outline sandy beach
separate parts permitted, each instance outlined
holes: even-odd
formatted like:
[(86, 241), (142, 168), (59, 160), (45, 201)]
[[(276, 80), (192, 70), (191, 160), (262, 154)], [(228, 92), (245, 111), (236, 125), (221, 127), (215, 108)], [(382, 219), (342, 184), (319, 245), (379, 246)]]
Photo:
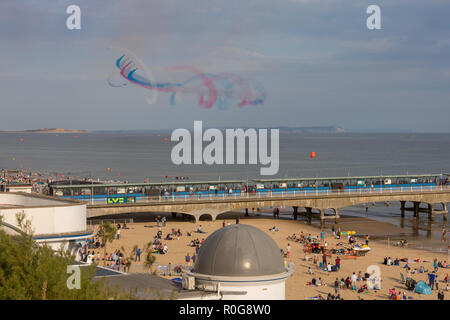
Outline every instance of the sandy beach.
[[(295, 273), (286, 281), (286, 299), (301, 300), (321, 294), (325, 299), (328, 293), (334, 293), (333, 284), (336, 278), (344, 278), (360, 271), (364, 274), (369, 266), (374, 265), (379, 267), (381, 271), (381, 290), (361, 293), (347, 289), (339, 290), (343, 299), (370, 299), (385, 300), (389, 298), (389, 289), (394, 288), (398, 291), (404, 292), (415, 300), (420, 299), (437, 299), (438, 290), (433, 290), (432, 295), (421, 295), (407, 290), (405, 285), (401, 283), (400, 273), (406, 276), (405, 262), (400, 262), (400, 266), (388, 266), (383, 264), (384, 257), (399, 258), (408, 258), (412, 269), (419, 268), (422, 264), (426, 270), (432, 271), (434, 257), (441, 261), (449, 261), (448, 253), (439, 253), (416, 249), (410, 247), (402, 248), (394, 246), (385, 239), (370, 240), (369, 246), (373, 249), (364, 256), (353, 259), (341, 259), (341, 269), (337, 272), (328, 272), (320, 270), (310, 261), (304, 261), (303, 245), (287, 240), (288, 235), (304, 233), (320, 237), (320, 228), (316, 225), (309, 225), (304, 222), (285, 219), (275, 219), (265, 216), (256, 216), (244, 217), (241, 212), (223, 214), (217, 221), (201, 221), (197, 224), (178, 218), (174, 219), (167, 215), (168, 219), (166, 226), (162, 228), (163, 236), (170, 232), (172, 228), (181, 230), (183, 236), (178, 240), (163, 241), (168, 247), (168, 255), (156, 255), (156, 263), (153, 270), (159, 265), (166, 265), (170, 263), (174, 266), (178, 264), (184, 265), (186, 253), (192, 256), (196, 249), (188, 246), (190, 241), (197, 238), (201, 240), (220, 228), (224, 220), (234, 224), (236, 215), (240, 217), (240, 223), (254, 226), (259, 228), (271, 236), (281, 249), (286, 250), (287, 244), (291, 245), (292, 251), (291, 255), (287, 260), (295, 263)], [(107, 244), (107, 252), (111, 253), (115, 250), (124, 247), (127, 255), (136, 244), (142, 249), (146, 243), (152, 241), (158, 229), (155, 221), (140, 221), (135, 218), (133, 223), (127, 224), (128, 229), (122, 229), (120, 239)], [(359, 234), (377, 234), (376, 230), (391, 226), (393, 234), (396, 227), (385, 223), (374, 221), (357, 221), (353, 223), (341, 223), (337, 225), (343, 231), (354, 230)], [(337, 248), (337, 243), (342, 242), (348, 244), (346, 236), (339, 240), (333, 238), (330, 229), (333, 224), (329, 223), (325, 228), (328, 248)], [(443, 280), (450, 270), (439, 268), (438, 275), (439, 289), (444, 291), (446, 300), (450, 299), (450, 292), (445, 291), (446, 286)], [(323, 280), (326, 286), (306, 286), (313, 276), (307, 273), (309, 266), (315, 272), (314, 276)], [(149, 272), (144, 270), (143, 262), (133, 262), (129, 272)], [(428, 283), (426, 273), (412, 275), (415, 281), (423, 280)], [(195, 232), (197, 225), (201, 225), (206, 234), (200, 234)], [(278, 232), (268, 230), (275, 226), (279, 227)], [(415, 263), (410, 261), (421, 258), (422, 263)], [(337, 256), (333, 255), (330, 261), (333, 265)], [(358, 237), (358, 243), (364, 242), (364, 238)], [(357, 282), (358, 289), (365, 282)], [(185, 232), (191, 232), (192, 236), (188, 237)], [(102, 255), (103, 251), (95, 250), (98, 254)], [(322, 258), (322, 254), (318, 254), (319, 262)]]

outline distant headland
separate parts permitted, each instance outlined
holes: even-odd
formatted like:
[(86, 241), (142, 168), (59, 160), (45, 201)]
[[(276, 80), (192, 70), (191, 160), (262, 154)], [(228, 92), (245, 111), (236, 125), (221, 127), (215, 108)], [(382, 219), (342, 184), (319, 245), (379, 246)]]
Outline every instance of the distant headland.
[(86, 133), (87, 131), (88, 130), (84, 130), (74, 129), (76, 130), (61, 128), (46, 128), (44, 129), (33, 129), (29, 130), (13, 131), (0, 131), (0, 133)]

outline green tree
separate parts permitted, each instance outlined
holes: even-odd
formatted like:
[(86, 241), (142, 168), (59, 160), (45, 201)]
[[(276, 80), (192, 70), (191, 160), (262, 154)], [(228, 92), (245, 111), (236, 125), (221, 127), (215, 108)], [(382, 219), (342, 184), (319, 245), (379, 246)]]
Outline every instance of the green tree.
[(55, 251), (46, 245), (38, 245), (34, 242), (29, 222), (24, 220), (24, 215), (20, 213), (17, 217), (18, 224), (23, 231), (13, 235), (8, 234), (0, 228), (0, 300), (11, 299), (18, 300), (61, 299), (59, 300), (115, 299), (130, 298), (130, 294), (121, 294), (118, 287), (110, 288), (103, 280), (94, 281), (95, 265), (80, 268), (80, 289), (69, 289), (67, 285), (68, 274), (67, 267), (75, 264), (74, 256), (62, 249)]
[(152, 267), (156, 260), (156, 257), (153, 255), (152, 250), (152, 244), (150, 241), (144, 248), (145, 257), (144, 258), (144, 265), (145, 269), (148, 269), (152, 274)]
[(104, 266), (106, 266), (106, 258), (105, 260), (107, 244), (109, 242), (111, 243), (114, 239), (117, 229), (116, 227), (108, 222), (102, 222), (104, 223), (100, 224), (99, 229), (96, 236), (100, 237), (101, 241), (102, 241), (103, 249)]

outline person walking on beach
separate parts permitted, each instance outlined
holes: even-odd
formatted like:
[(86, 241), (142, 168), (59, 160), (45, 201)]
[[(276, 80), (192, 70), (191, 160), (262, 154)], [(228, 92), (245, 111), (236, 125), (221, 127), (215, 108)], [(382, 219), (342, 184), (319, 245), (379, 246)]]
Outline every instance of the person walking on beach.
[(332, 229), (332, 235), (334, 239), (336, 235), (335, 229), (335, 227), (333, 224)]
[(429, 285), (432, 291), (433, 290), (434, 290), (435, 275), (433, 271), (432, 273), (429, 273), (428, 276), (429, 281)]
[(351, 277), (351, 281), (352, 289), (355, 288), (356, 288), (357, 275), (356, 275), (354, 271)]
[(121, 229), (118, 229), (117, 232), (117, 240), (121, 239), (120, 238)]
[(365, 240), (366, 245), (370, 244), (369, 243), (369, 235), (366, 235)]
[(445, 227), (443, 227), (442, 232), (442, 242), (446, 242), (446, 238), (447, 230), (446, 231)]
[(138, 248), (136, 250), (135, 262), (137, 262), (139, 259), (139, 263), (141, 261), (140, 258), (141, 254), (141, 250), (142, 249)]
[(340, 256), (338, 256), (335, 261), (335, 263), (337, 271), (341, 270), (340, 269), (340, 267), (341, 259), (338, 257)]
[(334, 288), (336, 296), (338, 293), (339, 295), (339, 289), (340, 281), (338, 279), (337, 277), (334, 283)]

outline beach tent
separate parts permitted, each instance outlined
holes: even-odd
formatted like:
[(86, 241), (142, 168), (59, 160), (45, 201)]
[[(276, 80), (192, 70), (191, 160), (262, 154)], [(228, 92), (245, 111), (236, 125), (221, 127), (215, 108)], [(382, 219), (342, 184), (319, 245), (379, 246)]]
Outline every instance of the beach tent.
[(419, 281), (416, 286), (415, 288), (415, 292), (420, 294), (424, 294), (428, 295), (432, 294), (431, 288), (423, 281)]

